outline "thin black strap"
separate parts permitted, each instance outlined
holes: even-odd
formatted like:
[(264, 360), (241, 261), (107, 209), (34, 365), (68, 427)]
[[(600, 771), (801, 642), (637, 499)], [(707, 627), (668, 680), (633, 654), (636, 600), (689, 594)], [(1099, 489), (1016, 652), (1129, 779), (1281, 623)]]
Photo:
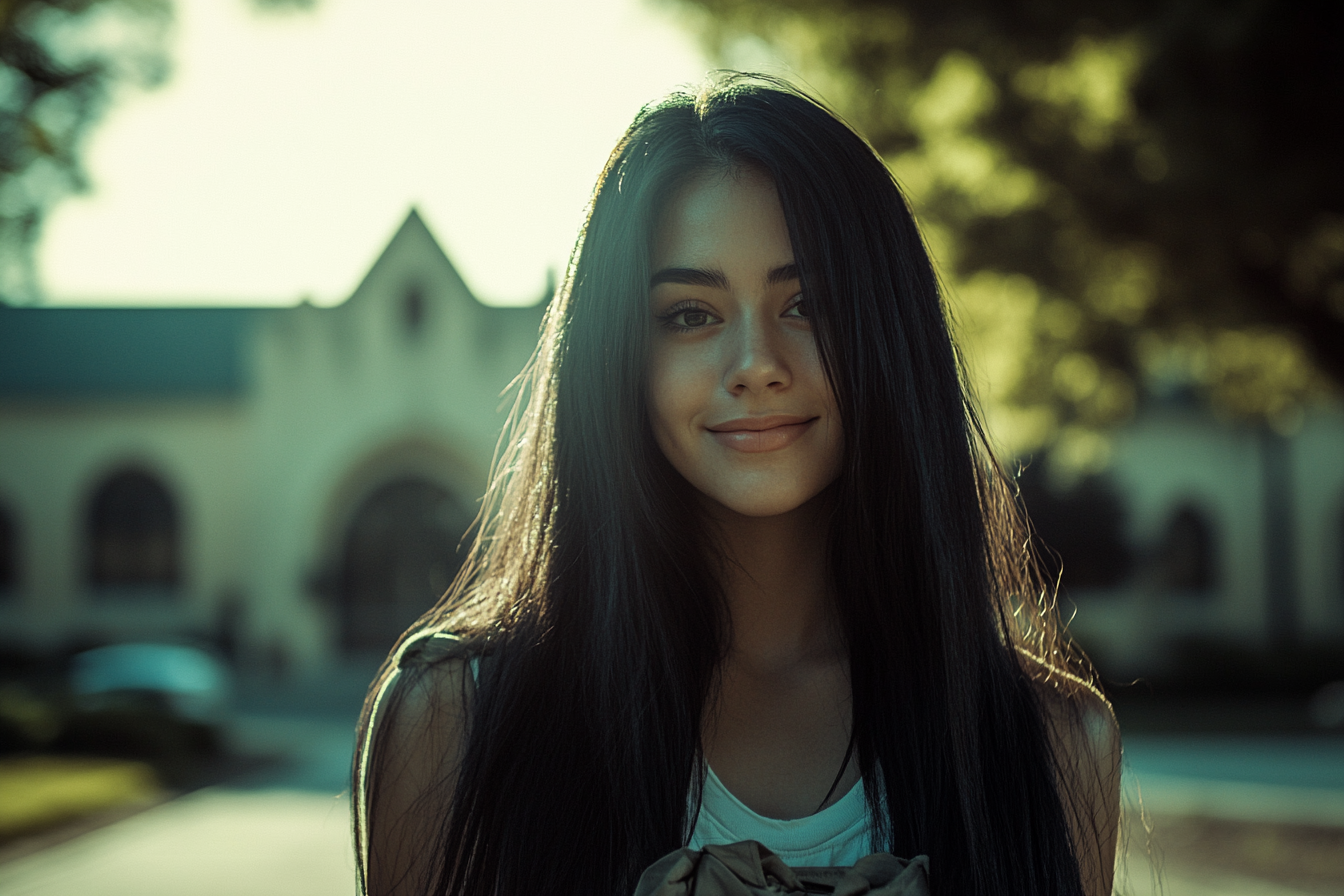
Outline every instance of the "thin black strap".
[(839, 770), (830, 788), (816, 810), (819, 812), (825, 806), (837, 789), (839, 784), (843, 777), (852, 756), (855, 744), (853, 731), (852, 730), (845, 755)]

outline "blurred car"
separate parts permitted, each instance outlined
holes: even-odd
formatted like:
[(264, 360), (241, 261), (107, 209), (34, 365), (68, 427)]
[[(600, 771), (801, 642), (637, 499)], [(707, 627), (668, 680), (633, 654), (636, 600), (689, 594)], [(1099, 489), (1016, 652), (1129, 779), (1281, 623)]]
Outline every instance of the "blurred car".
[(153, 643), (127, 643), (95, 648), (75, 655), (70, 663), (69, 686), (73, 712), (66, 733), (67, 746), (86, 752), (152, 757), (216, 751), (231, 701), (234, 682), (227, 666), (210, 652), (189, 646)]
[(222, 662), (206, 651), (186, 646), (150, 643), (127, 643), (96, 648), (78, 654), (73, 658), (70, 676), (71, 693), (80, 709), (100, 709), (148, 699), (182, 719), (207, 724), (217, 724), (223, 721), (231, 698), (232, 684), (230, 672)]

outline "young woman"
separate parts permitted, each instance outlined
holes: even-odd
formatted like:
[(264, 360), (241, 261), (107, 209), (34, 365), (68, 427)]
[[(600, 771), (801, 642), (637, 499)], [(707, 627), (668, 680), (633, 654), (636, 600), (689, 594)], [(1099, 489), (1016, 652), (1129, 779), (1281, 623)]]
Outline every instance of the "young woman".
[(1109, 708), (1061, 631), (1031, 561), (1009, 484), (992, 458), (964, 387), (935, 275), (911, 215), (885, 165), (862, 139), (818, 103), (780, 84), (735, 76), (697, 94), (678, 93), (640, 113), (604, 169), (565, 283), (551, 306), (468, 564), (445, 599), (405, 636), (375, 683), (364, 714), (354, 793), (361, 880), (368, 893), (630, 893), (644, 868), (673, 849), (756, 838), (791, 865), (846, 865), (871, 852), (927, 856), (933, 894), (1109, 894), (1118, 823), (1118, 735)]

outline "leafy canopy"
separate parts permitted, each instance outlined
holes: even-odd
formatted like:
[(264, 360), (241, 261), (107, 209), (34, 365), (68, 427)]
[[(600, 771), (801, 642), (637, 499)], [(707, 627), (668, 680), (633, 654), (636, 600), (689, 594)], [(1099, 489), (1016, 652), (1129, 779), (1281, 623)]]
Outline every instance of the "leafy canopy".
[(88, 188), (79, 157), (88, 128), (102, 115), (118, 85), (154, 86), (166, 79), (168, 68), (164, 47), (172, 15), (166, 0), (0, 0), (0, 301), (31, 302), (41, 297), (31, 258), (47, 210), (63, 196)]
[[(23, 303), (38, 301), (43, 295), (34, 270), (33, 254), (46, 214), (61, 197), (90, 188), (80, 160), (87, 134), (124, 88), (151, 88), (162, 84), (169, 75), (167, 44), (173, 17), (171, 0), (0, 0), (0, 302)], [(248, 7), (260, 15), (311, 11), (317, 0), (247, 0)]]
[(1226, 415), (1292, 429), (1305, 406), (1344, 384), (1344, 53), (1344, 8), (1252, 0), (1136, 0), (1063, 4), (1014, 0), (675, 0), (724, 65), (757, 69), (771, 57), (784, 63), (869, 138), (910, 194), (947, 284), (968, 358), (994, 431), (1012, 452), (1053, 444), (1057, 458), (1083, 470), (1105, 461), (1105, 430), (1129, 418), (1144, 396), (1198, 395)]

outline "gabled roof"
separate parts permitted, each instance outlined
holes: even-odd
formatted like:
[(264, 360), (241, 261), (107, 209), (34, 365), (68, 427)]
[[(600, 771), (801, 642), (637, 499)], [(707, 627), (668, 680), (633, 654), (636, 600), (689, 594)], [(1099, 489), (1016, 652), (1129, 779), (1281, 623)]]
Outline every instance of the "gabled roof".
[[(219, 308), (125, 308), (11, 307), (0, 304), (0, 399), (35, 399), (227, 397), (240, 396), (249, 386), (246, 354), (253, 324), (267, 309), (253, 307)], [(465, 295), (478, 303), (417, 211), (412, 208), (351, 298), (356, 301), (375, 279), (375, 273), (394, 262), (395, 251), (410, 251), (443, 266)], [(524, 308), (488, 308), (491, 318), (538, 317), (539, 306)]]
[(69, 308), (0, 306), (0, 398), (225, 397), (240, 395), (247, 386), (245, 353), (249, 330), (260, 309), (250, 308)]
[(449, 277), (461, 291), (475, 303), (480, 304), (479, 300), (470, 289), (416, 208), (412, 207), (351, 295), (347, 301), (356, 301), (378, 280), (378, 276), (384, 268), (393, 263), (392, 259), (402, 250), (411, 247), (416, 247), (422, 252), (426, 252), (433, 264), (444, 266)]

